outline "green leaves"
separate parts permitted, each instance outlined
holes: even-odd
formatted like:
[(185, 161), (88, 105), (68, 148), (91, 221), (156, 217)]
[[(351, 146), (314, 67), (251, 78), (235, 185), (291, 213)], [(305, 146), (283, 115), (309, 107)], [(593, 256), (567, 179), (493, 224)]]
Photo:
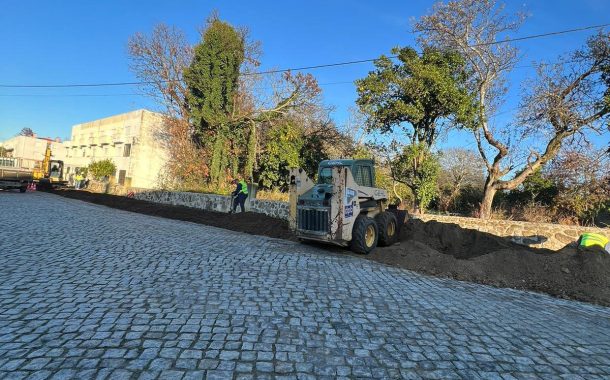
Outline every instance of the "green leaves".
[(367, 126), (369, 130), (379, 130), (384, 133), (392, 131), (396, 126), (407, 124), (410, 129), (408, 136), (412, 143), (425, 142), (429, 147), (433, 144), (438, 134), (436, 130), (438, 122), (442, 119), (452, 119), (454, 126), (466, 126), (472, 123), (475, 115), (475, 103), (466, 86), (468, 77), (463, 60), (459, 54), (452, 52), (444, 52), (431, 49), (426, 49), (421, 56), (412, 48), (394, 48), (391, 52), (399, 57), (397, 63), (382, 55), (375, 63), (376, 70), (369, 73), (366, 78), (356, 81), (358, 95), (357, 104), (367, 117)]
[(88, 166), (88, 170), (91, 174), (96, 180), (101, 180), (107, 176), (109, 177), (115, 174), (116, 170), (116, 166), (111, 159), (105, 159), (100, 161), (94, 161)]
[(437, 181), (440, 171), (440, 165), (438, 155), (431, 153), (426, 144), (420, 143), (406, 146), (401, 153), (392, 160), (391, 164), (393, 177), (398, 181), (405, 184), (411, 188), (415, 197), (415, 208), (422, 213), (438, 193)]
[(191, 65), (184, 73), (184, 78), (189, 90), (188, 101), (192, 122), (200, 136), (207, 131), (215, 131), (219, 126), (228, 122), (234, 107), (235, 98), (238, 88), (239, 72), (245, 57), (245, 44), (243, 36), (229, 24), (214, 17), (208, 24), (201, 42), (195, 46), (193, 58)]

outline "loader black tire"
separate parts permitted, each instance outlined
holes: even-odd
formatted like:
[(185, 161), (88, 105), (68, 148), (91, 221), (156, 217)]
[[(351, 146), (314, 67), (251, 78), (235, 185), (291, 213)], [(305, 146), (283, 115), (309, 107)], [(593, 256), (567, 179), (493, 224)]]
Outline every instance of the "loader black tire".
[(379, 233), (378, 245), (383, 247), (384, 246), (390, 246), (396, 242), (398, 237), (398, 226), (396, 216), (392, 213), (386, 211), (378, 214), (375, 218), (377, 225)]
[(354, 253), (366, 254), (370, 253), (377, 245), (379, 234), (377, 224), (373, 219), (364, 215), (362, 215), (357, 217), (352, 230), (352, 239), (350, 243), (350, 248)]

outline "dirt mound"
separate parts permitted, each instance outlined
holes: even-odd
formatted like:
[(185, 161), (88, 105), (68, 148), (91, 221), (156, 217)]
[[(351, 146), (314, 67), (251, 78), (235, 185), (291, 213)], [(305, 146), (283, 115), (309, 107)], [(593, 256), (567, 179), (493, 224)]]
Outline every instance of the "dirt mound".
[(432, 221), (427, 223), (417, 220), (411, 220), (403, 228), (400, 243), (391, 247), (377, 249), (370, 258), (381, 262), (406, 268), (422, 273), (497, 286), (538, 291), (564, 298), (571, 298), (610, 306), (610, 256), (601, 249), (581, 251), (573, 247), (567, 247), (557, 252), (548, 250), (530, 248), (511, 243), (502, 238), (489, 234), (473, 230), (463, 229), (453, 224), (445, 224)]
[(110, 207), (133, 212), (213, 226), (240, 232), (290, 240), (296, 240), (286, 221), (274, 218), (258, 213), (229, 214), (192, 208), (188, 207), (160, 204), (116, 195), (92, 193), (87, 191), (65, 190), (57, 190), (53, 193), (69, 198), (81, 200)]
[(450, 224), (433, 221), (425, 223), (419, 220), (412, 220), (403, 227), (402, 232), (401, 240), (414, 240), (422, 242), (432, 248), (436, 250), (460, 259), (466, 259), (475, 257), (499, 250), (511, 247), (511, 244), (504, 239), (493, 235), (481, 233), (474, 230), (464, 229), (455, 224)]
[[(566, 248), (558, 252), (530, 248), (514, 244), (494, 235), (461, 228), (457, 225), (432, 221), (425, 223), (419, 220), (411, 220), (402, 227), (400, 242), (390, 247), (380, 248), (365, 256), (353, 255), (426, 274), (491, 285), (544, 292), (558, 297), (569, 298), (610, 306), (610, 256), (601, 250), (578, 251), (574, 248)], [(257, 213), (249, 213), (233, 215), (179, 206), (165, 205), (113, 195), (90, 193), (86, 191), (60, 190), (54, 192), (59, 195), (133, 212), (208, 225), (241, 232), (290, 240), (296, 240), (286, 221), (273, 218)], [(328, 245), (317, 244), (315, 246), (346, 254), (345, 250)]]

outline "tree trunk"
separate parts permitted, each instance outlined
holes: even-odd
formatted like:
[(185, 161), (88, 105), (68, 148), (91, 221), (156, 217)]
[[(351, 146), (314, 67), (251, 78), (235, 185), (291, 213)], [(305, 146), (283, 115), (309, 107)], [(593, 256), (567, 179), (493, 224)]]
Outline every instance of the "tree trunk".
[(490, 219), (492, 210), (492, 206), (493, 202), (497, 189), (490, 183), (485, 186), (483, 198), (480, 205), (479, 212), (479, 218), (484, 219)]

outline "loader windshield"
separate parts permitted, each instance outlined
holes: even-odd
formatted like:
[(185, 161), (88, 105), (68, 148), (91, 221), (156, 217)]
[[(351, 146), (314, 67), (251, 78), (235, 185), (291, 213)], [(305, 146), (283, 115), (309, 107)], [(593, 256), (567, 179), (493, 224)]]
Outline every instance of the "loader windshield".
[(322, 168), (319, 175), (318, 180), (318, 184), (332, 184), (332, 168), (328, 167), (326, 168)]

